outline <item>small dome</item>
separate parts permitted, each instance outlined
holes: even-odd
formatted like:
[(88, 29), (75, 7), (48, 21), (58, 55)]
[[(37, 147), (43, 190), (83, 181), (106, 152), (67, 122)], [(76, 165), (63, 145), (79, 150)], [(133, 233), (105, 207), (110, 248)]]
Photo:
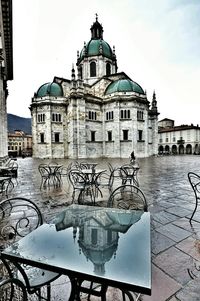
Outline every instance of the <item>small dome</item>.
[(51, 96), (60, 97), (58, 96), (63, 96), (63, 92), (62, 88), (58, 83), (52, 82), (53, 83), (49, 83), (43, 84), (38, 90), (36, 94), (37, 96), (38, 97)]
[(108, 58), (112, 59), (113, 55), (111, 48), (107, 42), (106, 42), (102, 39), (91, 39), (84, 47), (81, 52), (80, 55), (80, 59), (82, 59), (85, 57), (102, 55)]
[(135, 82), (132, 81), (128, 79), (120, 79), (111, 83), (107, 88), (105, 92), (105, 95), (111, 94), (117, 92), (135, 92), (141, 94), (145, 94), (144, 91), (140, 85)]

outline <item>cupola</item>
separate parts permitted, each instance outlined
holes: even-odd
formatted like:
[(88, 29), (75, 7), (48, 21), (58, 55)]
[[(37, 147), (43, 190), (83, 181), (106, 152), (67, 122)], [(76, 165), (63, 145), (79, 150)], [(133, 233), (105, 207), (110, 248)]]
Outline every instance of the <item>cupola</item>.
[(62, 86), (57, 83), (53, 82), (51, 83), (46, 83), (41, 86), (40, 87), (37, 92), (36, 94), (36, 98), (37, 97), (52, 96), (57, 97), (61, 96), (62, 97), (63, 95), (63, 91)]

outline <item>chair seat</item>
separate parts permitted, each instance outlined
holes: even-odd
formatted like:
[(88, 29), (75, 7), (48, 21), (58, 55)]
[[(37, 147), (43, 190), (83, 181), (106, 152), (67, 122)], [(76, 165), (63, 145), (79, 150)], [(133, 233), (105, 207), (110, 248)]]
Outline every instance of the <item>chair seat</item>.
[[(29, 280), (30, 288), (36, 288), (51, 282), (60, 276), (60, 274), (45, 270), (27, 265), (23, 265), (23, 269), (25, 272)], [(24, 277), (22, 275), (18, 270), (17, 277), (18, 279), (25, 283)]]

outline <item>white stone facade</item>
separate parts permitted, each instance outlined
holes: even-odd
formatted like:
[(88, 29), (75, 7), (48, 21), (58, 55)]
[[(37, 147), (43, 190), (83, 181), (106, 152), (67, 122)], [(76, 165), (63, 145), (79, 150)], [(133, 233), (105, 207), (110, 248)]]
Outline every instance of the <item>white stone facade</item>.
[(158, 118), (157, 105), (155, 93), (151, 104), (147, 99), (146, 94), (140, 86), (134, 82), (123, 72), (117, 73), (117, 66), (115, 53), (102, 38), (102, 26), (96, 21), (91, 28), (92, 34), (91, 44), (85, 45), (77, 60), (77, 79), (73, 68), (71, 80), (55, 77), (52, 83), (40, 87), (34, 96), (30, 107), (32, 116), (33, 157), (42, 158), (88, 158), (111, 157), (128, 158), (134, 149), (136, 157), (145, 157), (156, 155), (158, 151)]

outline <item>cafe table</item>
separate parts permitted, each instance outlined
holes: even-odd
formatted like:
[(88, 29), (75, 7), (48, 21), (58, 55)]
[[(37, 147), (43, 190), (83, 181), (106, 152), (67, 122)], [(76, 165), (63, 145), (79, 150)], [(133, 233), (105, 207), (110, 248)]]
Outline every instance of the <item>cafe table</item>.
[(150, 231), (150, 213), (137, 210), (127, 210), (72, 204), (63, 211), (58, 214), (49, 224), (44, 224), (20, 240), (4, 250), (1, 255), (5, 259), (27, 264), (62, 274), (67, 275), (71, 282), (71, 290), (70, 301), (74, 300), (78, 288), (74, 280), (79, 278), (98, 283), (107, 286), (117, 287), (122, 290), (126, 290), (149, 295), (151, 294), (151, 254)]

